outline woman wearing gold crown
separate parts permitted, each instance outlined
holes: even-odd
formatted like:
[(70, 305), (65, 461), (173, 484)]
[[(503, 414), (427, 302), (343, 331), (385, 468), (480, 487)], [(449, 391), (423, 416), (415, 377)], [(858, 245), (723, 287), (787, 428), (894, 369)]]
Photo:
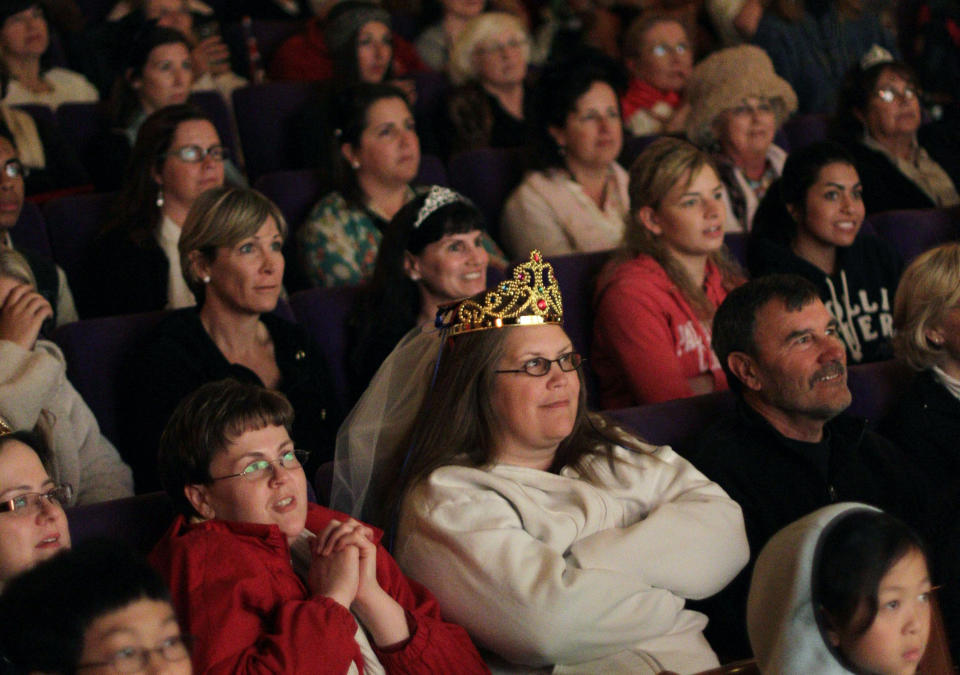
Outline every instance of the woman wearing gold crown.
[[(407, 574), (428, 586), (438, 598), (445, 616), (467, 628), (476, 643), (490, 651), (492, 668), (516, 672), (519, 667), (545, 669), (557, 673), (658, 673), (666, 669), (689, 674), (718, 665), (702, 633), (707, 617), (684, 608), (684, 599), (709, 597), (731, 580), (747, 561), (748, 551), (740, 508), (724, 492), (669, 448), (648, 445), (586, 409), (581, 361), (562, 327), (562, 301), (551, 267), (534, 251), (529, 262), (514, 269), (513, 279), (441, 311), (443, 349), (433, 375), (437, 341), (433, 335), (433, 358), (427, 357), (431, 336), (412, 337), (388, 358), (406, 381), (432, 382), (409, 432), (401, 440), (393, 409), (385, 411), (397, 451), (385, 451), (365, 468), (351, 445), (349, 463), (338, 445), (338, 481), (354, 483), (334, 490), (336, 508), (364, 509), (363, 496), (388, 493), (387, 523), (396, 522), (396, 556)], [(363, 425), (358, 418), (392, 368), (382, 370), (341, 434)], [(419, 376), (408, 365), (420, 339)], [(373, 473), (368, 487), (356, 481)]]

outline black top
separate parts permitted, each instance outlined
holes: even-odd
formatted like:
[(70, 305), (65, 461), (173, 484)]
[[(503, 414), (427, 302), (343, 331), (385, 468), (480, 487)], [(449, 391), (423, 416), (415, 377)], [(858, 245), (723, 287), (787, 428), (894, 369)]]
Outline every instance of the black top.
[(67, 142), (59, 130), (42, 117), (33, 117), (44, 152), (45, 165), (43, 169), (31, 168), (25, 179), (25, 195), (31, 196), (62, 191), (89, 185), (92, 181), (80, 160), (77, 152), (71, 144)]
[(528, 86), (524, 86), (524, 119), (518, 119), (504, 109), (499, 100), (474, 82), (458, 88), (449, 93), (446, 109), (447, 118), (443, 123), (445, 130), (445, 153), (451, 156), (457, 153), (486, 147), (499, 148), (514, 148), (521, 147), (528, 143), (532, 132), (530, 121), (533, 116), (533, 103), (534, 95)]
[[(133, 469), (136, 489), (140, 493), (161, 489), (157, 475), (156, 454), (160, 435), (174, 409), (182, 398), (207, 382), (230, 378), (264, 386), (258, 376), (246, 367), (228, 362), (202, 326), (197, 308), (187, 308), (173, 312), (159, 324), (129, 361), (125, 391), (126, 413), (121, 417), (124, 458)], [(296, 413), (292, 436), (296, 446), (312, 453), (306, 469), (310, 481), (318, 465), (333, 458), (336, 434), (341, 418), (332, 387), (332, 379), (319, 349), (301, 327), (271, 314), (260, 316), (274, 343), (275, 358), (281, 374), (281, 381), (277, 389), (289, 399)], [(130, 454), (130, 448), (138, 448), (136, 454)]]
[(707, 638), (723, 660), (745, 658), (751, 655), (746, 633), (746, 599), (754, 561), (767, 541), (780, 529), (818, 508), (842, 501), (863, 502), (886, 510), (926, 533), (939, 532), (931, 513), (939, 515), (938, 507), (930, 500), (927, 481), (910, 459), (888, 440), (867, 429), (864, 420), (842, 415), (826, 423), (824, 434), (827, 456), (823, 444), (798, 442), (785, 437), (777, 431), (758, 413), (740, 400), (735, 415), (719, 421), (700, 434), (690, 457), (693, 464), (709, 478), (717, 483), (742, 507), (751, 556), (750, 563), (722, 592), (693, 606), (708, 614), (711, 620), (706, 630)]
[(51, 260), (39, 253), (27, 248), (16, 248), (18, 252), (22, 254), (30, 267), (37, 284), (37, 292), (41, 295), (50, 303), (53, 313), (50, 325), (56, 325), (59, 293), (59, 278), (56, 266)]
[(902, 270), (902, 263), (897, 254), (887, 242), (873, 235), (861, 232), (850, 247), (837, 247), (836, 272), (829, 276), (816, 266), (797, 255), (790, 249), (768, 239), (752, 236), (748, 240), (747, 263), (752, 278), (778, 273), (799, 274), (817, 286), (820, 298), (840, 325), (840, 334), (845, 344), (849, 363), (863, 363), (893, 358), (891, 340), (893, 333), (892, 307), (895, 293)]
[[(854, 158), (863, 188), (863, 196), (867, 214), (892, 210), (933, 208), (937, 206), (924, 191), (899, 170), (887, 156), (856, 141), (843, 144)], [(955, 188), (960, 189), (960, 138), (946, 125), (931, 124), (921, 128), (918, 133), (918, 141), (932, 159), (940, 165), (952, 180)]]
[(134, 243), (120, 227), (107, 232), (97, 238), (90, 249), (87, 279), (77, 300), (81, 314), (85, 317), (109, 316), (163, 310), (168, 304), (169, 260), (154, 237), (147, 237), (142, 244)]

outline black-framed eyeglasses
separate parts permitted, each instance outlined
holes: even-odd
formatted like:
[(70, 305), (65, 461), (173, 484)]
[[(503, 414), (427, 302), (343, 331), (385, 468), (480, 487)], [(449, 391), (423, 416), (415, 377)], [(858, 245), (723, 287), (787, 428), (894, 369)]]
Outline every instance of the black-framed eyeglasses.
[(3, 173), (9, 178), (13, 179), (26, 177), (28, 174), (28, 170), (19, 159), (14, 158), (6, 161), (3, 166)]
[(888, 86), (889, 87), (879, 88), (874, 92), (879, 99), (886, 103), (891, 103), (898, 99), (906, 101), (910, 101), (918, 97), (918, 92), (916, 88), (910, 86), (906, 86), (901, 90)]
[(166, 153), (166, 157), (174, 156), (187, 163), (199, 163), (208, 157), (216, 161), (225, 161), (229, 156), (229, 149), (222, 145), (213, 145), (205, 149), (199, 145), (191, 144), (170, 151)]
[(61, 484), (43, 493), (33, 492), (20, 494), (8, 500), (0, 501), (0, 513), (10, 512), (18, 516), (25, 515), (41, 510), (43, 499), (51, 504), (66, 505), (70, 502), (73, 494), (73, 487), (68, 484)]
[(578, 352), (570, 352), (555, 359), (548, 359), (544, 357), (537, 357), (527, 360), (520, 369), (505, 369), (493, 371), (498, 374), (505, 373), (524, 373), (531, 376), (540, 377), (547, 375), (550, 371), (553, 363), (557, 363), (562, 372), (570, 372), (579, 369), (585, 359)]
[(299, 468), (305, 464), (309, 455), (308, 451), (297, 449), (284, 451), (276, 460), (261, 459), (253, 461), (244, 467), (242, 471), (231, 475), (212, 477), (211, 481), (215, 481), (239, 477), (252, 482), (260, 481), (268, 476), (272, 477), (275, 473), (277, 464), (288, 470)]
[(192, 641), (192, 637), (188, 635), (178, 635), (165, 639), (159, 646), (152, 648), (144, 648), (128, 647), (115, 652), (108, 661), (81, 663), (77, 665), (77, 669), (107, 666), (122, 674), (143, 672), (147, 667), (152, 654), (157, 653), (167, 662), (181, 661), (189, 658)]

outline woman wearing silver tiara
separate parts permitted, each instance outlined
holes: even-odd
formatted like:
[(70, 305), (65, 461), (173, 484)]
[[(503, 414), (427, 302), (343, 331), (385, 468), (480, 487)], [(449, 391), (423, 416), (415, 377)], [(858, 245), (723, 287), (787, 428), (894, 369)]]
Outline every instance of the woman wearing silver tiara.
[(348, 370), (351, 390), (358, 398), (380, 365), (406, 333), (416, 326), (432, 326), (439, 306), (477, 294), (485, 288), (489, 256), (483, 245), (485, 231), (482, 214), (471, 202), (456, 192), (442, 186), (432, 186), (427, 192), (416, 197), (400, 209), (384, 232), (371, 282), (360, 291), (348, 318), (349, 341)]
[[(475, 642), (491, 652), (492, 668), (513, 673), (531, 668), (557, 673), (692, 673), (718, 665), (702, 633), (706, 617), (684, 609), (684, 598), (704, 598), (721, 589), (747, 562), (748, 550), (740, 508), (721, 489), (668, 447), (652, 447), (586, 409), (581, 360), (561, 326), (561, 297), (550, 265), (535, 250), (528, 262), (514, 270), (512, 280), (448, 308), (442, 316), (447, 337), (434, 376), (433, 361), (420, 349), (420, 372), (411, 371), (419, 346), (429, 348), (428, 336), (409, 338), (389, 358), (346, 426), (360, 426), (380, 383), (399, 368), (398, 385), (416, 381), (422, 387), (433, 377), (411, 431), (399, 441), (395, 419), (382, 431), (395, 437), (372, 462), (377, 465), (370, 494), (387, 493), (387, 522), (396, 523), (396, 556), (408, 575), (432, 589), (445, 615), (467, 628)], [(362, 457), (351, 457), (351, 467), (338, 466), (338, 478), (360, 479)], [(352, 484), (353, 498), (362, 498), (365, 485)], [(340, 490), (334, 497), (338, 507), (349, 506)]]

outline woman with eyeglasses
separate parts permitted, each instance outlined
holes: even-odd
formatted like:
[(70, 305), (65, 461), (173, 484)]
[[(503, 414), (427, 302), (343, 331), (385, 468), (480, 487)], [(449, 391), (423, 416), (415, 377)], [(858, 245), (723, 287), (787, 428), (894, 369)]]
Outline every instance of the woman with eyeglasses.
[[(357, 513), (379, 513), (383, 523), (396, 532), (396, 557), (405, 571), (436, 594), (445, 616), (462, 624), (489, 654), (489, 663), (496, 672), (522, 672), (635, 673), (696, 672), (717, 666), (717, 659), (701, 633), (707, 618), (684, 608), (684, 599), (706, 597), (723, 587), (747, 563), (748, 551), (740, 508), (717, 486), (669, 448), (647, 445), (603, 416), (588, 412), (581, 359), (562, 327), (562, 300), (551, 266), (534, 250), (528, 262), (515, 268), (511, 279), (442, 311), (437, 320), (447, 330), (440, 340), (427, 333), (403, 342), (374, 379), (380, 383), (413, 383), (407, 406), (418, 412), (410, 425), (396, 429), (401, 414), (380, 422), (385, 436), (398, 440), (342, 446), (336, 473), (347, 478), (349, 495), (334, 485), (333, 503)], [(378, 420), (364, 418), (379, 386), (369, 391), (344, 429)], [(370, 461), (374, 472), (366, 486), (355, 480)]]
[(151, 115), (140, 130), (121, 194), (114, 203), (111, 215), (90, 252), (88, 288), (78, 291), (81, 313), (87, 316), (115, 315), (192, 306), (197, 301), (181, 275), (181, 262), (177, 246), (187, 213), (195, 200), (204, 191), (224, 184), (224, 164), (227, 154), (214, 126), (202, 112), (188, 104), (165, 107)]
[(896, 61), (886, 52), (875, 50), (848, 73), (833, 124), (832, 134), (853, 156), (863, 184), (863, 198), (867, 214), (892, 210), (952, 207), (960, 204), (960, 139), (950, 124), (932, 123), (924, 126), (917, 77), (912, 68), (901, 61)]
[(284, 262), (282, 247), (288, 228), (278, 208), (263, 195), (252, 190), (221, 187), (207, 191), (196, 199), (185, 221), (179, 243), (183, 280), (197, 299), (197, 306), (176, 310), (159, 323), (131, 357), (126, 384), (128, 411), (122, 416), (124, 448), (129, 450), (138, 493), (160, 488), (155, 459), (157, 444), (168, 418), (181, 399), (205, 383), (229, 377), (280, 391), (289, 399), (298, 415), (291, 432), (298, 446), (311, 452), (310, 476), (320, 463), (332, 458), (336, 431), (341, 417), (328, 368), (318, 347), (301, 327), (275, 314), (282, 289)]
[(715, 52), (697, 65), (688, 80), (686, 95), (692, 107), (686, 121), (686, 134), (688, 139), (712, 155), (725, 186), (728, 216), (724, 227), (725, 231), (748, 231), (760, 201), (773, 181), (781, 174), (788, 153), (773, 142), (777, 130), (797, 107), (797, 97), (787, 81), (777, 75), (768, 56), (758, 47), (744, 45)]
[(38, 435), (25, 431), (10, 432), (6, 429), (0, 436), (0, 592), (12, 578), (61, 551), (70, 548), (70, 534), (63, 507), (71, 501), (73, 494), (70, 484), (57, 485), (47, 469), (53, 460), (46, 445)]
[(174, 602), (188, 630), (196, 638), (193, 661), (199, 672), (384, 673), (483, 673), (487, 670), (463, 629), (443, 620), (432, 594), (407, 579), (379, 541), (382, 533), (348, 516), (308, 502), (304, 458), (290, 437), (295, 410), (282, 395), (256, 385), (228, 379), (203, 385), (177, 407), (161, 439), (159, 458), (162, 481), (179, 515), (153, 551), (149, 559), (170, 584)]
[(96, 540), (86, 542), (41, 563), (14, 579), (0, 597), (0, 621), (4, 626), (0, 639), (0, 666), (6, 661), (14, 673), (37, 672), (64, 675), (68, 673), (107, 675), (134, 673), (162, 673), (166, 675), (190, 675), (193, 671), (190, 656), (190, 637), (181, 631), (167, 590), (161, 578), (141, 557), (115, 541)]
[(444, 149), (450, 154), (486, 147), (520, 147), (526, 143), (530, 135), (534, 96), (526, 81), (531, 52), (530, 37), (522, 22), (514, 15), (502, 12), (487, 12), (470, 19), (452, 44), (449, 66), (449, 76), (456, 88), (448, 95), (447, 106), (449, 136)]
[(26, 259), (13, 249), (0, 249), (0, 433), (12, 430), (32, 430), (40, 433), (50, 448), (48, 467), (56, 482), (70, 483), (75, 489), (69, 503), (87, 504), (130, 496), (134, 492), (130, 468), (123, 462), (114, 446), (101, 432), (96, 418), (67, 377), (67, 367), (63, 353), (57, 345), (44, 337), (51, 328), (52, 306), (36, 290), (35, 277)]

